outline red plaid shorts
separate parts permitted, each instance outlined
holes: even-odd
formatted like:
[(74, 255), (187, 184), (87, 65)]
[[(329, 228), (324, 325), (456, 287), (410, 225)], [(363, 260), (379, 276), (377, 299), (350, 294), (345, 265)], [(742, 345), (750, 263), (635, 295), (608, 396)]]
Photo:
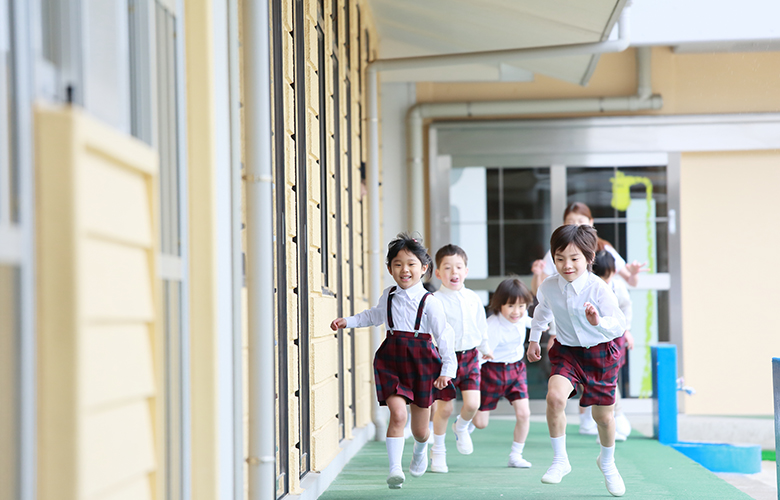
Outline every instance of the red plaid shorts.
[(479, 351), (476, 348), (465, 351), (461, 351), (456, 353), (458, 364), (456, 377), (452, 379), (450, 384), (442, 390), (434, 389), (434, 399), (438, 399), (446, 401), (452, 400), (456, 398), (456, 394), (455, 387), (459, 387), (461, 391), (468, 390), (480, 390), (480, 378)]
[(385, 340), (376, 352), (373, 365), (377, 395), (380, 405), (385, 406), (388, 398), (393, 395), (402, 396), (410, 403), (422, 408), (429, 408), (433, 401), (433, 383), (440, 375), (442, 363), (439, 353), (433, 346), (430, 335), (421, 333), (416, 338), (413, 332), (394, 330), (392, 334), (388, 332)]
[(528, 398), (526, 367), (523, 361), (512, 363), (485, 362), (481, 368), (481, 404), (479, 410), (484, 411), (494, 410), (500, 398), (504, 397), (511, 402), (520, 399)]
[(620, 351), (615, 341), (605, 342), (589, 348), (566, 346), (561, 344), (556, 340), (548, 353), (549, 358), (552, 364), (552, 375), (561, 375), (570, 381), (574, 388), (569, 397), (577, 395), (577, 384), (583, 384), (583, 394), (580, 400), (580, 406), (586, 407), (591, 405), (606, 406), (614, 404), (617, 378), (621, 356)]
[(613, 340), (618, 348), (620, 352), (619, 370), (626, 364), (628, 353), (628, 349), (626, 341), (625, 336), (621, 336), (614, 339)]

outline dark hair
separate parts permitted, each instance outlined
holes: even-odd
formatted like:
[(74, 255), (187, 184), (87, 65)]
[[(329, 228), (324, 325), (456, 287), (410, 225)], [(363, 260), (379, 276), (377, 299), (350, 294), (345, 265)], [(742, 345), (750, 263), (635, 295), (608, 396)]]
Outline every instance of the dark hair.
[(513, 304), (519, 301), (529, 306), (533, 303), (533, 296), (524, 283), (519, 278), (508, 278), (501, 282), (492, 296), (488, 308), (491, 311), (496, 314), (500, 313), (502, 306), (506, 304)]
[(611, 276), (616, 272), (615, 260), (612, 254), (605, 250), (601, 250), (596, 253), (592, 266), (593, 273), (602, 278), (607, 278)]
[[(566, 207), (564, 213), (563, 219), (564, 223), (569, 214), (573, 213), (584, 216), (593, 221), (593, 217), (590, 208), (585, 203), (579, 202), (573, 202)], [(612, 246), (608, 241), (601, 238), (597, 237), (597, 250), (603, 250), (607, 245)]]
[(439, 249), (436, 254), (435, 259), (437, 268), (441, 266), (441, 261), (448, 256), (460, 256), (463, 260), (467, 267), (468, 263), (468, 258), (466, 252), (460, 247), (456, 245), (451, 244), (447, 244)]
[(592, 226), (586, 225), (564, 225), (557, 228), (553, 233), (550, 242), (552, 258), (555, 258), (556, 253), (564, 251), (570, 244), (574, 244), (583, 254), (588, 264), (589, 271), (597, 250), (598, 242), (597, 232)]
[(418, 237), (414, 238), (407, 233), (399, 233), (388, 245), (388, 249), (386, 261), (386, 266), (389, 268), (393, 259), (397, 256), (400, 251), (406, 250), (416, 256), (420, 261), (423, 266), (428, 266), (428, 268), (421, 278), (427, 277), (432, 273), (431, 264), (431, 257), (428, 255), (427, 250), (422, 244), (422, 240)]

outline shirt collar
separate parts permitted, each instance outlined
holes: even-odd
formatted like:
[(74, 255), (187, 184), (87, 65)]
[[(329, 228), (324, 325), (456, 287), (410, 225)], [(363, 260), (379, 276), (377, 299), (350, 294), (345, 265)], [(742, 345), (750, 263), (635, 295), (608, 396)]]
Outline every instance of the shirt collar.
[(499, 312), (494, 314), (499, 317), (498, 318), (499, 323), (504, 327), (509, 328), (516, 328), (523, 323), (524, 318), (527, 313), (527, 310), (517, 323), (513, 323), (506, 318)]
[(465, 287), (462, 287), (460, 290), (456, 291), (450, 289), (446, 287), (442, 284), (436, 293), (440, 293), (446, 295), (461, 295)]
[(414, 300), (420, 299), (427, 291), (423, 285), (422, 281), (418, 281), (415, 285), (405, 290), (399, 287), (396, 290), (395, 294), (401, 294), (406, 295), (409, 299)]
[(558, 284), (562, 293), (564, 291), (567, 284), (571, 283), (572, 287), (578, 296), (582, 290), (589, 280), (591, 272), (586, 271), (579, 277), (572, 282), (568, 282), (562, 275), (558, 274)]

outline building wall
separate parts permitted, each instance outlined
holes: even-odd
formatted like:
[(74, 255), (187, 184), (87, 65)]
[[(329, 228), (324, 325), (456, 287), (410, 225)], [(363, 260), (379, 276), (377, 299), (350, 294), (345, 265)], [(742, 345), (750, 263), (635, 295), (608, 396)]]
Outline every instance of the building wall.
[[(283, 96), (273, 98), (274, 106), (283, 106), (284, 134), (284, 179), (275, 178), (276, 189), (284, 189), (285, 235), (275, 228), (276, 238), (286, 238), (287, 256), (275, 255), (276, 266), (286, 266), (286, 287), (277, 286), (277, 300), (286, 300), (287, 316), (277, 320), (277, 342), (286, 342), (288, 370), (278, 376), (287, 378), (286, 408), (281, 397), (277, 415), (287, 420), (288, 460), (280, 467), (287, 470), (291, 493), (299, 493), (302, 470), (302, 421), (309, 420), (310, 431), (309, 471), (321, 471), (338, 455), (340, 439), (350, 439), (354, 428), (369, 424), (372, 396), (370, 339), (367, 329), (341, 332), (342, 341), (329, 327), (332, 320), (367, 308), (367, 233), (365, 216), (367, 209), (361, 177), (361, 162), (366, 158), (364, 129), (365, 101), (363, 80), (370, 49), (366, 47), (375, 36), (367, 5), (364, 1), (324, 0), (322, 29), (325, 49), (325, 65), (320, 67), (318, 49), (318, 1), (308, 0), (298, 4), (293, 0), (281, 0)], [(296, 4), (303, 7), (303, 61), (296, 55)], [(300, 219), (304, 203), (307, 221), (307, 248), (301, 250)], [(299, 122), (301, 100), (296, 98), (296, 87), (305, 85), (304, 127)], [(308, 287), (308, 310), (300, 310), (298, 291)], [(325, 72), (325, 107), (320, 106), (320, 72)], [(301, 344), (308, 337), (308, 368), (301, 356)], [(300, 184), (300, 155), (305, 155), (305, 185)], [(340, 426), (340, 391), (344, 393), (343, 431)], [(320, 134), (321, 118), (326, 126), (326, 142), (321, 145)], [(333, 55), (338, 61), (338, 82), (334, 81)], [(311, 406), (308, 415), (302, 414), (305, 396)], [(305, 134), (305, 152), (298, 146), (302, 130)], [(338, 45), (333, 27), (334, 12), (337, 19)], [(340, 347), (343, 361), (343, 375), (339, 378)], [(308, 376), (309, 391), (303, 390), (301, 383)], [(338, 109), (334, 105), (336, 93), (339, 98)], [(349, 26), (345, 10), (349, 7)], [(302, 69), (305, 81), (299, 81)]]
[[(683, 263), (683, 368), (687, 383), (699, 391), (697, 396), (686, 398), (685, 412), (705, 414), (771, 414), (769, 362), (761, 363), (750, 355), (734, 357), (727, 354), (749, 337), (752, 345), (777, 346), (776, 335), (767, 326), (769, 318), (765, 312), (777, 295), (763, 284), (759, 273), (741, 271), (740, 266), (733, 266), (736, 247), (751, 246), (751, 253), (758, 255), (771, 249), (777, 240), (777, 233), (764, 230), (771, 225), (771, 189), (778, 176), (777, 152), (747, 151), (743, 153), (683, 153), (681, 188), (681, 230)], [(715, 114), (780, 112), (780, 72), (775, 70), (780, 64), (780, 52), (676, 54), (668, 47), (653, 47), (652, 52), (652, 90), (663, 97), (663, 109), (633, 113), (649, 115)], [(531, 83), (417, 83), (417, 102), (434, 102), (564, 98), (633, 95), (636, 91), (635, 49), (623, 53), (602, 55), (589, 85), (582, 87), (539, 75)], [(756, 314), (739, 327), (711, 313), (724, 301), (732, 302), (734, 316), (747, 309)], [(740, 276), (737, 281), (729, 280), (729, 273)], [(586, 116), (560, 114), (553, 117)]]
[(165, 475), (161, 454), (165, 440), (161, 324), (156, 258), (158, 246), (157, 157), (151, 148), (94, 120), (76, 108), (40, 109), (36, 112), (38, 308), (38, 498), (45, 499), (161, 498)]
[(771, 414), (773, 410), (771, 357), (780, 351), (780, 337), (777, 333), (775, 311), (780, 295), (772, 277), (771, 256), (780, 245), (780, 230), (776, 221), (776, 186), (780, 184), (780, 151), (748, 151), (732, 153), (684, 153), (681, 160), (681, 208), (680, 231), (682, 243), (683, 327), (683, 357), (686, 384), (696, 389), (697, 395), (685, 399), (686, 414), (744, 415)]

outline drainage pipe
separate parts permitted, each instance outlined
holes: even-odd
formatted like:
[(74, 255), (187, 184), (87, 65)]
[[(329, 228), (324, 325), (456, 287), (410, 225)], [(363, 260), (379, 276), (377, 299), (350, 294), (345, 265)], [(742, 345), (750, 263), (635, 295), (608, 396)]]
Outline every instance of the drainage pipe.
[[(381, 259), (380, 246), (378, 130), (378, 72), (390, 70), (426, 68), (471, 64), (499, 63), (520, 60), (580, 55), (620, 52), (629, 47), (629, 7), (624, 7), (618, 22), (618, 39), (609, 41), (542, 47), (499, 50), (378, 60), (367, 64), (368, 138), (367, 193), (369, 200), (369, 262), (370, 276), (369, 301), (371, 305), (376, 304), (381, 294)], [(410, 148), (414, 147), (415, 153), (409, 155), (410, 171), (413, 175), (410, 179), (411, 200), (409, 229), (426, 234), (424, 211), (424, 181), (422, 155), (422, 132), (424, 115), (421, 108), (412, 108), (420, 110), (418, 116), (415, 111), (409, 113)], [(372, 412), (372, 419), (376, 427), (377, 440), (383, 440), (386, 423), (379, 410), (379, 405), (375, 403)], [(382, 341), (380, 328), (371, 328), (371, 353), (375, 353)], [(614, 106), (612, 102), (605, 102), (604, 106)], [(468, 114), (455, 114), (450, 116), (471, 116)], [(540, 113), (551, 112), (547, 108)]]
[(531, 115), (563, 113), (595, 113), (657, 109), (662, 108), (662, 98), (658, 95), (652, 95), (650, 63), (650, 47), (637, 48), (637, 94), (633, 96), (536, 100), (440, 103), (424, 103), (413, 106), (407, 115), (408, 143), (407, 163), (409, 179), (410, 204), (409, 208), (410, 226), (423, 233), (426, 225), (425, 214), (423, 128), (424, 119), (485, 117)]
[(246, 38), (244, 47), (245, 83), (246, 163), (247, 231), (248, 346), (248, 384), (249, 406), (248, 444), (248, 487), (250, 500), (272, 500), (276, 499), (275, 428), (274, 292), (272, 182), (272, 138), (270, 35), (269, 4), (268, 0), (257, 2), (246, 2), (244, 6), (244, 31)]

